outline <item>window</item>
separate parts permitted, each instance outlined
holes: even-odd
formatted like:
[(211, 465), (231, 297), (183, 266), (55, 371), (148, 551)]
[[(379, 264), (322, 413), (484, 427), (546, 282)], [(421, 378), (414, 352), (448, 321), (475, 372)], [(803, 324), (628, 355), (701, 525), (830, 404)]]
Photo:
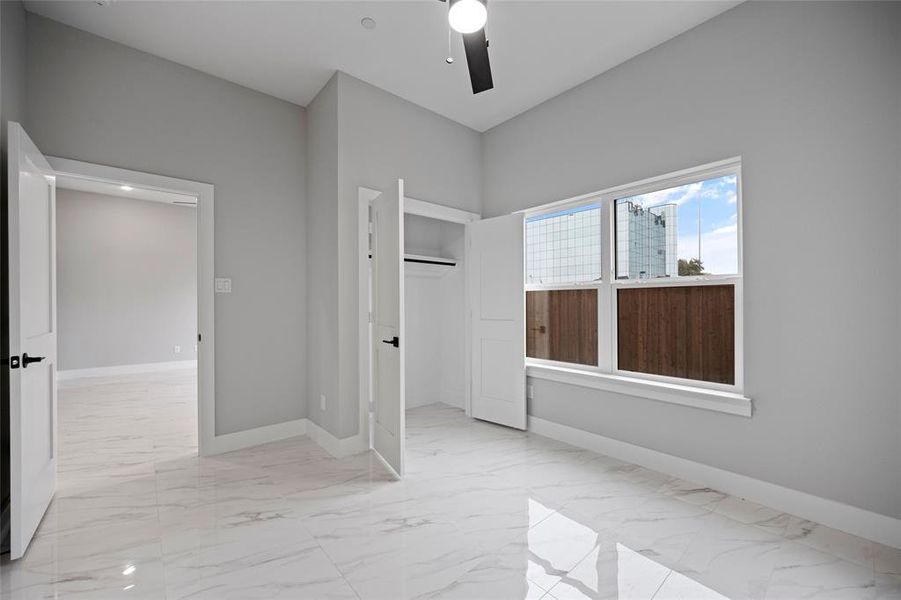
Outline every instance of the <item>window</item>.
[(527, 259), (527, 282), (531, 284), (550, 284), (573, 283), (597, 280), (601, 278), (601, 250), (600, 246), (601, 208), (597, 203), (578, 207), (530, 218), (526, 221)]
[(601, 205), (596, 203), (589, 203), (526, 219), (527, 283), (537, 288), (526, 292), (527, 357), (593, 366), (598, 365), (597, 322), (598, 293), (596, 288), (583, 289), (583, 285), (601, 280)]
[(595, 366), (598, 364), (597, 321), (597, 289), (555, 289), (528, 291), (526, 297), (527, 330), (526, 334), (527, 356), (535, 358)]
[(741, 354), (740, 161), (735, 159), (599, 193), (552, 212), (529, 217), (526, 222), (526, 296), (527, 356), (533, 364), (548, 361), (597, 372), (674, 382), (729, 391), (742, 390)]
[(659, 190), (616, 199), (615, 205), (616, 261), (616, 275), (618, 279), (644, 279), (711, 274), (737, 274), (737, 175), (731, 174)]
[(619, 370), (734, 385), (734, 285), (699, 285), (692, 286), (638, 287), (617, 289), (617, 360)]

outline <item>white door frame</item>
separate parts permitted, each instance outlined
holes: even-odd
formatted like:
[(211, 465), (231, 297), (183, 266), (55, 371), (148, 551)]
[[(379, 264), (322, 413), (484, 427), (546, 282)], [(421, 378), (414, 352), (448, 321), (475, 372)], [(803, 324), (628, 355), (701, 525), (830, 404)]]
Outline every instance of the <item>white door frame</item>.
[[(382, 192), (378, 190), (360, 186), (358, 191), (358, 326), (359, 430), (363, 448), (371, 448), (369, 415), (371, 394), (370, 335), (369, 331), (370, 319), (370, 260), (369, 256), (370, 248), (369, 236), (370, 232), (370, 203)], [(411, 198), (404, 197), (404, 214), (412, 214), (464, 225), (482, 219), (480, 214)], [(470, 415), (470, 401), (469, 370), (470, 366), (469, 313), (467, 309), (465, 317), (465, 336), (464, 340), (466, 373), (465, 398), (465, 414)], [(468, 288), (464, 293), (464, 297), (468, 299)]]
[(49, 163), (57, 175), (123, 185), (135, 185), (146, 188), (195, 196), (197, 201), (197, 321), (199, 334), (197, 358), (198, 386), (198, 447), (200, 455), (216, 454), (218, 446), (215, 433), (214, 296), (214, 186), (210, 184), (112, 167), (63, 158), (47, 157)]

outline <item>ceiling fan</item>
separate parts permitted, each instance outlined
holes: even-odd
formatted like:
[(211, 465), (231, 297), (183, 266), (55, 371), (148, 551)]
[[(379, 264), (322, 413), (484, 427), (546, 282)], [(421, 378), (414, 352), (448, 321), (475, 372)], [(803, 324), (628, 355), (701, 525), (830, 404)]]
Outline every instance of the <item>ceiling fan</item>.
[[(487, 0), (439, 0), (449, 3), (448, 18), (450, 27), (456, 31), (462, 34), (464, 47), (473, 93), (477, 94), (494, 88), (488, 53), (488, 42), (485, 34), (484, 27), (487, 21)], [(447, 62), (452, 63), (453, 59), (449, 56)]]

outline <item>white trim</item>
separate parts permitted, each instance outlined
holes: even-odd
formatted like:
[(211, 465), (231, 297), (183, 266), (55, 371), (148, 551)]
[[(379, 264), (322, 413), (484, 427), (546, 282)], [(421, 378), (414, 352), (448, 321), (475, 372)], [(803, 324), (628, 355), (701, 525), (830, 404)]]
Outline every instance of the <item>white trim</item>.
[(214, 455), (299, 436), (306, 435), (308, 423), (307, 419), (303, 418), (294, 420), (250, 429), (216, 436), (210, 442), (205, 455)]
[(482, 219), (480, 215), (476, 213), (432, 203), (405, 197), (404, 200), (404, 213), (417, 215), (454, 223), (465, 224)]
[(661, 185), (666, 187), (683, 185), (701, 180), (715, 177), (719, 174), (727, 174), (732, 170), (741, 166), (741, 155), (730, 158), (651, 177), (633, 182), (579, 195), (565, 199), (550, 202), (518, 211), (523, 213), (527, 219), (535, 216), (568, 208), (585, 202), (592, 199), (600, 201), (602, 196), (624, 196), (637, 195), (661, 189)]
[(533, 433), (672, 475), (735, 496), (743, 498), (858, 536), (901, 549), (901, 520), (825, 498), (657, 451), (539, 418), (530, 416), (528, 429)]
[(48, 157), (48, 162), (57, 174), (75, 178), (88, 179), (121, 185), (126, 184), (163, 191), (185, 194), (197, 197), (197, 288), (198, 316), (197, 325), (201, 338), (198, 342), (198, 448), (201, 455), (213, 454), (221, 444), (216, 442), (215, 423), (215, 354), (214, 235), (214, 186), (210, 184), (55, 157)]
[(571, 368), (533, 363), (527, 366), (527, 376), (530, 377), (664, 402), (747, 417), (752, 416), (753, 408), (751, 399), (736, 393), (702, 388), (636, 377), (630, 377)]
[(371, 447), (370, 432), (371, 376), (371, 367), (370, 320), (371, 316), (370, 281), (370, 204), (381, 192), (359, 186), (358, 191), (358, 344), (359, 413), (358, 435), (362, 436), (362, 442), (366, 448)]
[(333, 457), (337, 458), (341, 458), (369, 450), (368, 435), (358, 434), (351, 437), (340, 439), (336, 437), (326, 430), (311, 420), (308, 420), (306, 432), (308, 436)]
[(91, 368), (62, 370), (57, 372), (57, 381), (63, 381), (94, 377), (104, 377), (120, 375), (145, 373), (186, 369), (197, 369), (197, 360), (176, 361), (119, 365)]

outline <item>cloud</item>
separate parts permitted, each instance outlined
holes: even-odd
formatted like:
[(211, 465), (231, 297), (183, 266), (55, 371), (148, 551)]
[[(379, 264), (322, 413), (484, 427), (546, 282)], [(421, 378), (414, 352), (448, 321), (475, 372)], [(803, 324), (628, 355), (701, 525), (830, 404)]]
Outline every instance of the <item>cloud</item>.
[[(701, 259), (706, 272), (714, 274), (735, 274), (737, 270), (737, 224), (729, 224), (701, 234)], [(680, 236), (678, 240), (678, 257), (686, 260), (697, 256), (698, 250), (698, 239), (696, 234), (692, 235)]]
[(680, 206), (696, 199), (721, 201), (725, 200), (729, 204), (735, 204), (737, 200), (736, 188), (737, 178), (734, 174), (721, 177), (647, 193), (629, 198), (633, 203), (646, 207), (658, 206), (664, 204), (673, 204)]
[(731, 225), (722, 226), (702, 235), (719, 236), (729, 234), (733, 234), (737, 233), (737, 224), (729, 224)]
[(691, 184), (648, 193), (628, 198), (632, 202), (641, 206), (648, 207), (658, 206), (664, 204), (672, 204), (681, 205), (694, 199), (700, 197), (705, 182), (697, 182)]

